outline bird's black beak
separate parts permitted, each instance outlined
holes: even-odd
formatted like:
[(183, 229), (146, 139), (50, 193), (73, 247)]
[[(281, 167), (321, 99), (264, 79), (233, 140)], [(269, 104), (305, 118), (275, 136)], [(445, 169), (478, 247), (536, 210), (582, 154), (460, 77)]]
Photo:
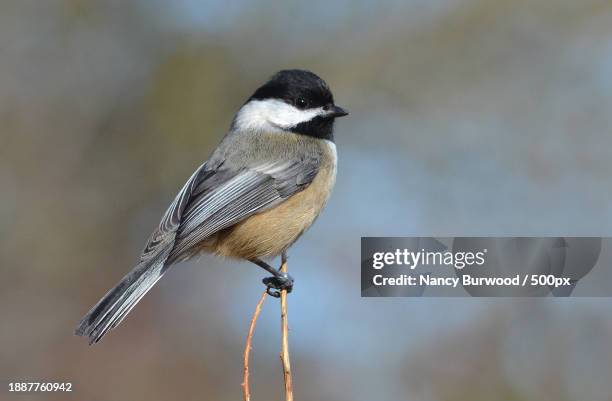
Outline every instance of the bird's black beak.
[(344, 109), (338, 106), (334, 105), (330, 105), (328, 109), (328, 112), (327, 116), (329, 117), (333, 117), (333, 118), (346, 116), (350, 113)]

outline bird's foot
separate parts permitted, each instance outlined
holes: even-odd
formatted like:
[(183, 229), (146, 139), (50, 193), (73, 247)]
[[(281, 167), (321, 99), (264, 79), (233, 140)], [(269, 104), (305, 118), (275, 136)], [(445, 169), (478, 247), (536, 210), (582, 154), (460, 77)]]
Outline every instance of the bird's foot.
[(273, 296), (271, 297), (279, 298), (281, 294), (279, 290), (286, 290), (288, 294), (292, 291), (294, 280), (288, 273), (279, 272), (278, 275), (273, 276), (264, 278), (262, 281), (266, 286), (268, 295)]

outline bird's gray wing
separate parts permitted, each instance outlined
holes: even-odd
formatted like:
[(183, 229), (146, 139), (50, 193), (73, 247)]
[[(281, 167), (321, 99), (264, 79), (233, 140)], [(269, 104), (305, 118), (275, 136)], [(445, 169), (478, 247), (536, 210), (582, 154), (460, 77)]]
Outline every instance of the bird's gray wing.
[(174, 247), (168, 260), (175, 261), (191, 256), (193, 247), (203, 240), (218, 231), (233, 225), (254, 214), (275, 206), (296, 193), (306, 188), (318, 173), (319, 161), (317, 157), (311, 156), (297, 159), (278, 160), (238, 169), (226, 168), (222, 165), (214, 171), (203, 171), (199, 180), (190, 191), (190, 199), (178, 217), (180, 221), (176, 236)]

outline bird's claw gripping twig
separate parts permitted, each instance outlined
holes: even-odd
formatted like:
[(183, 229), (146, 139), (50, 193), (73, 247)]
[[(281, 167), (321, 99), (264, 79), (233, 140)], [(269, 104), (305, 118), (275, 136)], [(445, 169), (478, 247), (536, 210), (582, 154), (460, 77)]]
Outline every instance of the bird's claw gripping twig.
[(262, 281), (266, 286), (268, 295), (277, 298), (281, 295), (279, 290), (286, 290), (288, 294), (292, 291), (294, 280), (288, 273), (279, 272), (278, 275), (273, 276), (264, 278)]

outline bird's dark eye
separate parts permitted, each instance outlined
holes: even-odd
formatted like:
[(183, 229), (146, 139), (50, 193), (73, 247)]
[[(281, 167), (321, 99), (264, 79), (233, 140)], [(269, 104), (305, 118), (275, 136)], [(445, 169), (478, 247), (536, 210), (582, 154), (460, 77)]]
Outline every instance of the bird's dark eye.
[(295, 99), (295, 106), (301, 109), (307, 108), (308, 104), (307, 100), (301, 97), (299, 97)]

